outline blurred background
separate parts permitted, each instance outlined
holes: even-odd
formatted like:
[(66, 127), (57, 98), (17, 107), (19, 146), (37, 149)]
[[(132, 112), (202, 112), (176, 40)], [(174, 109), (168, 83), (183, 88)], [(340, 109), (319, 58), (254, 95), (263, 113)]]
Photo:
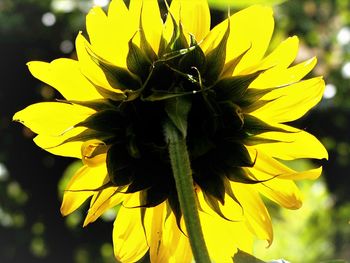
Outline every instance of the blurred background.
[[(0, 259), (0, 263), (62, 262), (87, 263), (114, 262), (111, 233), (115, 215), (113, 211), (106, 213), (103, 218), (83, 229), (82, 224), (86, 206), (64, 219), (59, 211), (62, 192), (68, 179), (80, 165), (79, 161), (51, 155), (36, 146), (32, 141), (34, 134), (20, 124), (10, 121), (15, 112), (35, 102), (52, 100), (59, 95), (51, 88), (34, 79), (27, 70), (26, 62), (33, 60), (49, 61), (61, 57), (74, 57), (74, 41), (78, 31), (83, 30), (87, 11), (95, 4), (106, 8), (110, 0), (0, 0)], [(350, 123), (350, 29), (350, 0), (340, 0), (236, 1), (232, 0), (232, 9), (237, 10), (252, 3), (274, 4), (276, 26), (272, 47), (290, 35), (298, 35), (301, 40), (298, 61), (317, 55), (319, 63), (312, 74), (324, 76), (327, 84), (323, 100), (318, 106), (294, 125), (310, 132), (320, 138), (330, 153), (329, 161), (324, 163), (324, 175), (315, 182), (302, 182), (300, 186), (305, 196), (304, 206), (299, 211), (289, 211), (270, 204), (276, 238), (270, 248), (266, 250), (266, 243), (257, 243), (255, 256), (265, 260), (283, 258), (296, 263), (306, 263), (325, 262), (336, 259), (350, 260)], [(211, 0), (213, 26), (227, 15), (227, 0)], [(315, 164), (302, 160), (292, 164), (297, 169), (308, 167)]]

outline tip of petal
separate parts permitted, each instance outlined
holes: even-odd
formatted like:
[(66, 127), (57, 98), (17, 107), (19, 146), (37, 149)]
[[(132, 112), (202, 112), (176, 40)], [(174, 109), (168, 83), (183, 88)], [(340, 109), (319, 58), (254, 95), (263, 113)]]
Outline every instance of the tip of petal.
[(273, 11), (272, 7), (268, 6), (261, 5), (255, 4), (257, 5), (254, 5), (250, 7), (246, 8), (246, 10), (250, 10), (252, 11), (259, 12), (263, 13), (262, 12), (266, 13), (266, 15), (270, 15), (273, 16)]
[(68, 207), (66, 202), (63, 202), (60, 208), (60, 211), (63, 216), (66, 216), (70, 214), (71, 212), (69, 207)]

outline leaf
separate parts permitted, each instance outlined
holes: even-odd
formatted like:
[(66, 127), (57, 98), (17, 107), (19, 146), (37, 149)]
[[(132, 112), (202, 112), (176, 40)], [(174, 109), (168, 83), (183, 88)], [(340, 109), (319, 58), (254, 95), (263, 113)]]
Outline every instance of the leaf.
[(238, 251), (234, 256), (232, 259), (233, 259), (233, 262), (238, 263), (266, 263), (266, 262), (259, 259), (239, 249), (238, 250)]
[(191, 108), (191, 97), (187, 96), (181, 96), (177, 97), (171, 98), (165, 101), (165, 110), (170, 120), (181, 133), (184, 138), (186, 137), (187, 133), (187, 120), (189, 112)]
[(219, 9), (223, 9), (221, 10), (227, 11), (228, 8), (243, 8), (256, 4), (271, 5), (275, 5), (280, 4), (286, 1), (287, 0), (238, 0), (234, 1), (230, 0), (208, 0), (209, 5), (214, 8)]

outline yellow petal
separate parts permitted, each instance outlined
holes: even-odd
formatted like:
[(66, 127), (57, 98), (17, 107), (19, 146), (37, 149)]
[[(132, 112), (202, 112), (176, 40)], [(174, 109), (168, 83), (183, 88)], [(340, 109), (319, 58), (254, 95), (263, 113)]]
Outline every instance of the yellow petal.
[(94, 111), (86, 107), (64, 103), (54, 102), (44, 102), (33, 104), (18, 112), (13, 116), (13, 120), (20, 122), (29, 128), (34, 132), (40, 134), (53, 135), (58, 136), (65, 132), (67, 129), (71, 128), (78, 123), (84, 120), (92, 114), (94, 113)]
[(83, 142), (77, 141), (79, 142), (72, 142), (61, 144), (66, 140), (72, 137), (77, 135), (86, 130), (87, 128), (79, 127), (68, 131), (60, 136), (54, 136), (42, 134), (37, 135), (34, 139), (34, 142), (41, 148), (53, 154), (68, 157), (72, 157), (81, 159), (81, 147)]
[[(219, 205), (220, 210), (225, 217), (229, 220), (236, 221), (240, 221), (244, 220), (241, 206), (234, 200), (229, 196), (226, 193), (225, 198), (225, 203), (223, 206), (220, 202)], [(207, 214), (215, 216), (218, 216), (218, 214), (210, 208), (206, 201), (205, 202), (204, 196), (202, 191), (198, 191), (197, 194), (201, 209)]]
[(148, 249), (147, 241), (145, 235), (144, 230), (141, 223), (141, 214), (139, 208), (129, 208), (121, 206), (116, 219), (114, 223), (113, 232), (113, 239), (114, 253), (117, 260), (124, 263), (132, 263), (137, 261), (142, 258)]
[(159, 48), (160, 39), (163, 29), (163, 25), (157, 0), (131, 0), (129, 9), (130, 11), (131, 19), (132, 23), (136, 23), (135, 26), (136, 29), (139, 29), (139, 24), (141, 13), (142, 11), (142, 26), (147, 40), (150, 44), (155, 52), (157, 53)]
[(250, 253), (252, 249), (253, 236), (247, 228), (244, 222), (231, 222), (221, 218), (217, 216), (209, 215), (206, 213), (199, 211), (200, 219), (204, 236), (209, 253), (211, 259), (215, 262), (232, 262), (233, 255), (237, 252), (237, 247)]
[[(261, 184), (257, 184), (253, 186), (261, 193), (271, 200), (284, 207), (288, 209), (299, 209), (302, 205), (302, 195), (298, 188), (293, 181), (276, 178), (272, 180)], [(254, 170), (253, 174), (255, 175), (257, 174)]]
[(280, 132), (271, 132), (263, 133), (257, 137), (262, 138), (276, 140), (281, 141), (274, 143), (265, 143), (256, 145), (255, 147), (259, 152), (261, 151), (269, 154), (270, 156), (285, 160), (292, 160), (302, 158), (328, 159), (328, 155), (327, 151), (317, 138), (310, 134), (304, 131), (297, 129), (293, 129), (289, 126), (283, 125), (276, 126), (291, 132), (290, 133)]
[[(235, 69), (234, 74), (257, 64), (263, 57), (267, 49), (271, 38), (274, 26), (274, 21), (272, 15), (273, 13), (271, 8), (256, 5), (245, 9), (236, 13), (230, 17), (230, 35), (228, 39), (226, 53), (226, 62), (227, 62), (237, 57), (247, 50), (247, 52)], [(201, 46), (206, 53), (220, 42), (221, 38), (227, 27), (227, 21), (223, 21), (212, 30), (211, 31), (204, 40)]]
[(322, 168), (311, 169), (299, 172), (292, 169), (283, 164), (262, 151), (257, 151), (257, 149), (253, 147), (247, 147), (248, 150), (252, 158), (256, 158), (254, 157), (257, 156), (256, 161), (254, 167), (254, 171), (260, 171), (261, 173), (259, 179), (262, 180), (268, 180), (274, 177), (278, 177), (280, 179), (289, 179), (293, 180), (310, 179), (315, 179), (319, 177), (322, 170)]
[(324, 91), (325, 85), (323, 79), (320, 77), (302, 81), (301, 81), (292, 85), (282, 88), (276, 90), (270, 95), (278, 98), (255, 111), (251, 114), (258, 118), (266, 121), (272, 123), (280, 123), (293, 121), (300, 118), (320, 101), (322, 97)]
[(78, 100), (82, 101), (87, 100), (92, 100), (97, 99), (102, 97), (96, 90), (90, 82), (82, 75), (79, 69), (79, 63), (76, 61), (71, 59), (61, 58), (62, 59), (57, 59), (49, 63), (37, 61), (32, 61), (27, 64), (30, 71), (33, 76), (42, 81), (53, 87), (58, 91), (68, 100)]
[(272, 226), (271, 219), (267, 210), (264, 204), (259, 195), (251, 186), (239, 183), (233, 183), (232, 181), (231, 185), (234, 193), (237, 198), (242, 206), (244, 215), (247, 225), (252, 233), (253, 233), (260, 239), (267, 240), (270, 245), (273, 239), (273, 231)]
[(118, 193), (117, 191), (117, 187), (109, 187), (94, 194), (92, 200), (91, 198), (90, 206), (89, 210), (84, 222), (84, 227), (90, 223), (93, 222), (105, 212), (109, 209), (110, 209), (121, 203), (125, 199), (126, 195), (127, 194)]
[[(184, 0), (172, 0), (170, 8), (170, 12), (178, 23), (181, 21), (184, 31), (186, 37), (189, 37), (189, 33), (190, 34), (194, 35), (197, 42), (199, 42), (209, 33), (210, 29), (210, 13), (208, 4), (206, 0), (190, 0), (192, 1)], [(170, 30), (171, 32), (173, 28), (172, 23), (169, 15), (166, 22), (167, 32), (166, 34), (169, 40), (171, 36)]]
[[(281, 173), (268, 173), (268, 172), (255, 165), (253, 168), (247, 168), (254, 176), (258, 180), (268, 180), (264, 182), (252, 185), (253, 188), (273, 201), (282, 206), (289, 209), (297, 209), (301, 207), (302, 203), (302, 196), (298, 188), (292, 180), (281, 179), (278, 177), (272, 178), (275, 176), (279, 176)], [(275, 167), (276, 171), (279, 168)], [(257, 157), (257, 163), (259, 158)], [(271, 166), (268, 168), (272, 168)]]
[[(285, 68), (277, 66), (270, 69), (259, 75), (250, 85), (251, 88), (255, 88), (262, 89), (267, 88), (278, 87), (287, 85), (292, 84), (301, 80), (305, 76), (313, 69), (317, 62), (317, 58), (312, 58), (308, 60), (289, 68)], [(269, 94), (265, 97), (269, 98)], [(271, 99), (276, 98), (275, 96)]]
[[(193, 262), (193, 258), (191, 249), (188, 237), (183, 234), (179, 229), (177, 225), (175, 217), (173, 213), (171, 214), (164, 224), (163, 233), (161, 244), (159, 251), (159, 256), (155, 262), (159, 262), (160, 263), (164, 262), (175, 263), (179, 262), (188, 263)], [(183, 230), (185, 229), (184, 224), (181, 224)]]
[(82, 73), (91, 81), (95, 84), (101, 87), (108, 89), (113, 90), (101, 68), (92, 60), (90, 55), (87, 51), (87, 47), (88, 48), (94, 51), (94, 50), (88, 42), (82, 35), (80, 31), (76, 39), (76, 49), (79, 62), (79, 67)]
[(164, 226), (164, 222), (166, 214), (166, 210), (165, 208), (166, 204), (164, 202), (156, 207), (146, 209), (145, 218), (145, 228), (147, 239), (148, 244), (150, 248), (150, 256), (151, 262), (164, 262), (166, 258), (164, 247), (164, 245), (162, 242), (163, 230)]
[[(105, 59), (119, 66), (126, 67), (126, 60), (128, 49), (128, 42), (136, 31), (136, 28), (132, 28), (130, 27), (128, 11), (122, 0), (111, 1), (108, 13), (108, 17), (102, 9), (101, 7), (95, 7), (91, 9), (86, 18), (86, 25), (90, 40), (94, 50), (98, 54)], [(128, 23), (128, 27), (124, 25)]]
[(260, 61), (258, 65), (255, 65), (250, 68), (246, 69), (239, 74), (247, 74), (261, 70), (268, 69), (273, 67), (277, 67), (283, 70), (290, 66), (290, 65), (295, 59), (297, 55), (298, 51), (298, 46), (299, 42), (298, 37), (294, 36), (288, 38), (284, 41), (280, 43), (278, 47), (271, 52), (270, 54)]
[(108, 179), (107, 174), (107, 170), (105, 165), (101, 165), (93, 168), (86, 166), (84, 166), (78, 170), (74, 176), (68, 184), (64, 193), (63, 199), (61, 207), (61, 212), (63, 215), (67, 215), (71, 213), (77, 209), (84, 201), (95, 193), (94, 190), (100, 187), (105, 184)]

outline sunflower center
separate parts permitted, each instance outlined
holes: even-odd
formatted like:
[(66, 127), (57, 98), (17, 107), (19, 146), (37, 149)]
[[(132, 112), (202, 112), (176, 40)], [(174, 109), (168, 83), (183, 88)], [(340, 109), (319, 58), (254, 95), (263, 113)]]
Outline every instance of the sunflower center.
[(164, 124), (171, 121), (186, 139), (195, 183), (200, 187), (208, 204), (221, 216), (218, 202), (224, 203), (225, 193), (235, 199), (228, 181), (236, 181), (246, 183), (254, 183), (259, 182), (247, 174), (245, 167), (251, 167), (255, 164), (245, 146), (247, 142), (255, 143), (252, 137), (266, 131), (278, 130), (253, 117), (248, 113), (270, 102), (259, 99), (271, 90), (248, 89), (250, 84), (261, 72), (240, 76), (232, 76), (232, 72), (244, 54), (225, 64), (226, 54), (226, 45), (229, 33), (229, 25), (218, 45), (205, 53), (192, 36), (188, 45), (181, 27), (174, 24), (174, 35), (168, 44), (162, 37), (158, 54), (155, 54), (140, 29), (141, 46), (134, 44), (132, 38), (129, 42), (129, 52), (127, 58), (127, 69), (118, 67), (107, 62), (88, 49), (92, 59), (104, 72), (109, 83), (120, 92), (112, 92), (96, 85), (96, 88), (106, 99), (83, 104), (96, 110), (95, 114), (77, 125), (89, 128), (70, 141), (96, 139), (102, 141), (104, 145), (97, 145), (94, 149), (98, 152), (108, 152), (106, 161), (109, 179), (112, 184), (119, 187), (121, 191), (128, 193), (140, 192), (141, 206), (149, 208), (167, 200), (178, 219), (180, 211), (168, 153), (168, 146), (164, 134)]

